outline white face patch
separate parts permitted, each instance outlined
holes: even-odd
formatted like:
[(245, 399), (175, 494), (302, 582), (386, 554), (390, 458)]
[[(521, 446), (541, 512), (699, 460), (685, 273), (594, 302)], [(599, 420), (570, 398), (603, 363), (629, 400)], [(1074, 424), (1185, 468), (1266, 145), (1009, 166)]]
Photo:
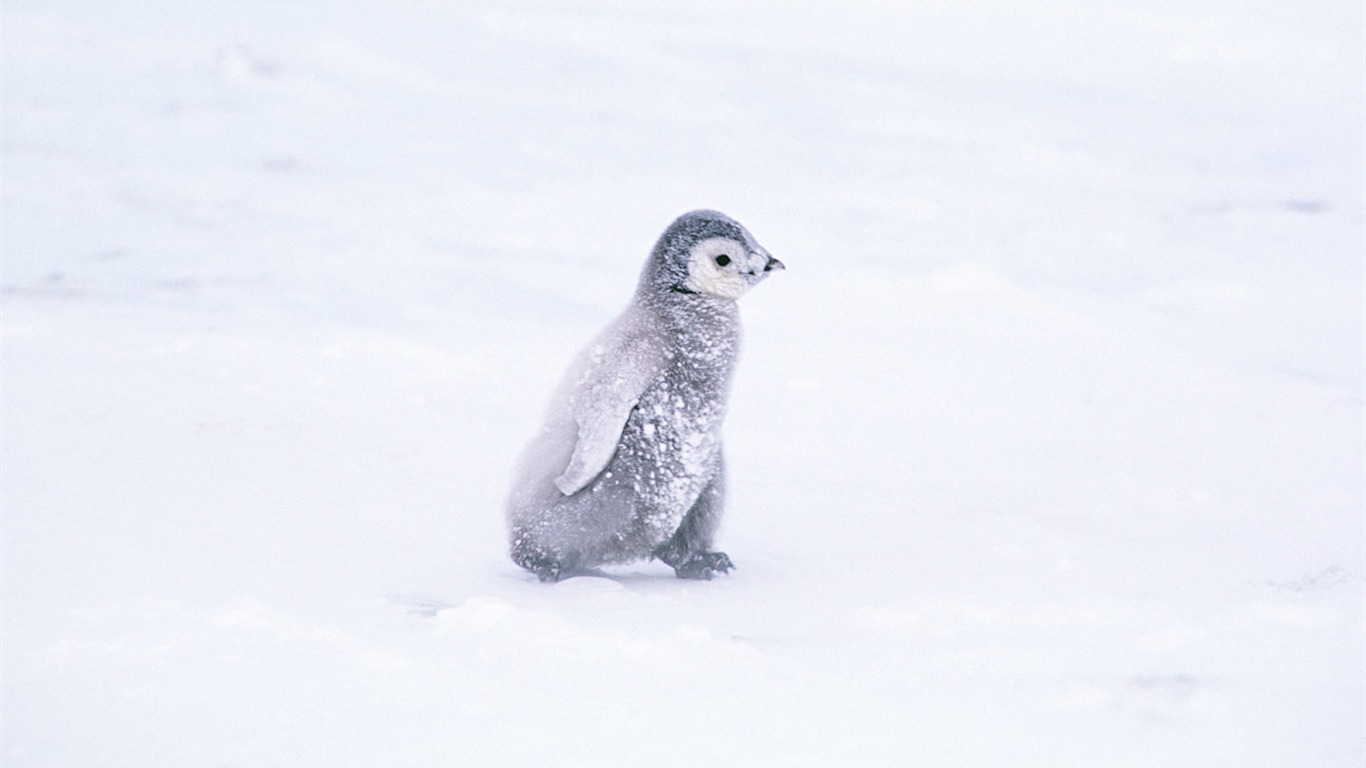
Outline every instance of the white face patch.
[(688, 277), (685, 284), (690, 290), (722, 298), (737, 299), (763, 278), (769, 255), (761, 249), (753, 253), (743, 244), (733, 239), (722, 237), (714, 237), (699, 242), (690, 250), (689, 257)]

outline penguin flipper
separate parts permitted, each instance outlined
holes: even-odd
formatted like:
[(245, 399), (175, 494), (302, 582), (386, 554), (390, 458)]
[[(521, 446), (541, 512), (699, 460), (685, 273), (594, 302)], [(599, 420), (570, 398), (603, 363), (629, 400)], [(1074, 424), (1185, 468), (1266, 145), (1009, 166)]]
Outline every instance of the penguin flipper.
[(664, 367), (664, 357), (659, 351), (659, 346), (644, 336), (626, 338), (595, 355), (599, 363), (590, 371), (574, 406), (573, 414), (577, 427), (577, 438), (567, 466), (562, 474), (554, 479), (555, 486), (566, 496), (572, 495), (585, 487), (603, 471), (614, 454), (626, 423), (646, 389), (659, 377)]

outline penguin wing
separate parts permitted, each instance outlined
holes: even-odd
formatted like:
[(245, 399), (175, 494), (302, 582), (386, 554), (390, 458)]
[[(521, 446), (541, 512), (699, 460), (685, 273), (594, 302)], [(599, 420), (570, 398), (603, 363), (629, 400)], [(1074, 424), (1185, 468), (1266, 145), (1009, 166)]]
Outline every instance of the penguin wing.
[(573, 408), (573, 416), (577, 426), (577, 438), (567, 468), (553, 482), (566, 497), (581, 490), (602, 472), (616, 451), (617, 444), (629, 417), (647, 388), (664, 370), (664, 358), (657, 345), (645, 336), (636, 336), (593, 350), (590, 365)]

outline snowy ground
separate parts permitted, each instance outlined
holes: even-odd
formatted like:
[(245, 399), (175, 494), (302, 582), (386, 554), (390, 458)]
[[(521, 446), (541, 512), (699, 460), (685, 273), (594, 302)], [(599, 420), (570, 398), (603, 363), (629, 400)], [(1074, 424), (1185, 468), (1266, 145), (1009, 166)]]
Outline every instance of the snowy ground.
[[(5, 0), (3, 22), (3, 440), (3, 698), (0, 764), (30, 766), (912, 765), (917, 766), (1361, 766), (1366, 759), (1366, 543), (1363, 532), (1363, 11), (1359, 2), (907, 3), (573, 3), (89, 3)], [(675, 214), (704, 205), (735, 215), (789, 268), (743, 300), (748, 332), (726, 433), (733, 489), (721, 543), (739, 570), (712, 583), (683, 583), (657, 562), (543, 586), (505, 559), (500, 507), (513, 461), (570, 355), (625, 303), (650, 243)]]

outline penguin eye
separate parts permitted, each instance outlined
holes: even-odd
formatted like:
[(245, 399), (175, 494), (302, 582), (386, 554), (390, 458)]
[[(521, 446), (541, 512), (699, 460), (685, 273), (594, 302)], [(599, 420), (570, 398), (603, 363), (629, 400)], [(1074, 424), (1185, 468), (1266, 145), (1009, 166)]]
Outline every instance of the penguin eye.
[(719, 266), (723, 267), (728, 265), (732, 259), (726, 255), (722, 254), (715, 258), (715, 263)]

